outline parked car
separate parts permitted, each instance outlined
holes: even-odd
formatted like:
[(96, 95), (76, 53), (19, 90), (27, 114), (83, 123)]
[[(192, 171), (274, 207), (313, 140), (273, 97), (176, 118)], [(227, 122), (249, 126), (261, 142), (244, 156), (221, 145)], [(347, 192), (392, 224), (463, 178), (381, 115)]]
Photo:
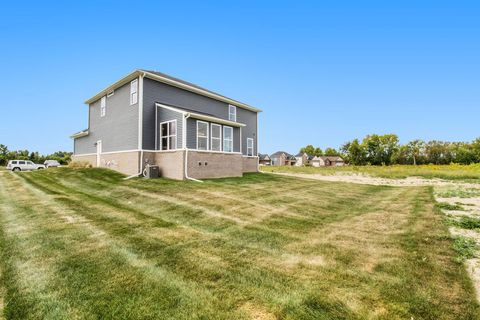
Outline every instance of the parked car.
[(44, 163), (44, 164), (46, 168), (55, 167), (59, 167), (60, 165), (60, 163), (56, 160), (46, 160)]
[(36, 164), (31, 161), (27, 160), (10, 160), (7, 165), (7, 170), (18, 171), (23, 171), (36, 170), (45, 169), (45, 165), (40, 164)]

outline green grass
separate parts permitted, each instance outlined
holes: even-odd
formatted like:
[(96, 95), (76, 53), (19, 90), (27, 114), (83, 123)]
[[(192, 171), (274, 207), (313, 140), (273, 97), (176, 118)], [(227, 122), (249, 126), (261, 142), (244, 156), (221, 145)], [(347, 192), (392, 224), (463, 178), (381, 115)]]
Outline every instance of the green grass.
[(436, 203), (436, 206), (441, 209), (447, 210), (464, 211), (466, 211), (465, 210), (462, 205), (458, 204), (452, 204), (445, 202), (440, 202)]
[(469, 229), (473, 230), (476, 229), (480, 229), (480, 218), (468, 216), (461, 216), (460, 218), (456, 219), (450, 219), (450, 224), (465, 229)]
[(450, 164), (452, 165), (417, 165), (419, 166), (407, 165), (377, 166), (355, 166), (333, 167), (307, 167), (285, 166), (262, 166), (261, 170), (265, 172), (274, 172), (297, 173), (330, 175), (339, 174), (364, 174), (376, 177), (387, 178), (401, 179), (413, 176), (432, 179), (435, 178), (450, 180), (460, 180), (468, 182), (480, 182), (480, 164), (464, 165)]
[(431, 187), (402, 188), (325, 182), (263, 174), (249, 174), (242, 178), (210, 180), (203, 183), (163, 180), (123, 179), (122, 175), (108, 170), (59, 168), (37, 172), (13, 173), (0, 171), (0, 301), (4, 300), (3, 315), (9, 319), (352, 319), (479, 319), (480, 309), (475, 299), (474, 290), (463, 265), (455, 262), (464, 255), (464, 249), (455, 248), (439, 210), (435, 206)]
[(459, 262), (463, 262), (464, 260), (473, 258), (477, 255), (475, 255), (476, 251), (478, 248), (474, 239), (466, 237), (460, 236), (458, 236), (454, 238), (454, 249), (457, 253), (458, 254), (457, 261)]

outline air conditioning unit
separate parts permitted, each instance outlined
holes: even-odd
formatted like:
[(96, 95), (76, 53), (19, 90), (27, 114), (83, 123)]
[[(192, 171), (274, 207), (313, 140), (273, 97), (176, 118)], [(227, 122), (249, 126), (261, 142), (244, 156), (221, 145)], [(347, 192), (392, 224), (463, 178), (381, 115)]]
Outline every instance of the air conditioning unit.
[(144, 177), (149, 179), (154, 178), (159, 178), (160, 174), (160, 170), (158, 166), (152, 165), (147, 165), (144, 170)]

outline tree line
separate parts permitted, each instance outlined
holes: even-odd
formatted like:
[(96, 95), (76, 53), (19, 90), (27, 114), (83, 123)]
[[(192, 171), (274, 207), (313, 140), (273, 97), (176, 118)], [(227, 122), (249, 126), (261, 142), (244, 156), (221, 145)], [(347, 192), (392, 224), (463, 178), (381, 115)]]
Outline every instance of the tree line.
[(61, 164), (67, 164), (71, 159), (72, 152), (58, 151), (52, 154), (46, 155), (42, 155), (38, 152), (31, 152), (27, 150), (20, 150), (10, 151), (6, 145), (0, 144), (0, 166), (5, 166), (9, 160), (29, 160), (35, 163), (42, 163), (46, 160), (57, 160)]
[(341, 155), (347, 163), (354, 165), (381, 165), (404, 164), (416, 165), (419, 164), (435, 164), (437, 165), (455, 163), (462, 164), (480, 163), (480, 137), (470, 142), (453, 142), (434, 140), (428, 141), (418, 140), (413, 140), (405, 144), (400, 144), (397, 134), (386, 134), (384, 135), (373, 134), (365, 136), (362, 140), (354, 139), (342, 145), (339, 151), (329, 147), (323, 154), (320, 148), (316, 148), (310, 145), (301, 149), (301, 152), (306, 152), (313, 155)]

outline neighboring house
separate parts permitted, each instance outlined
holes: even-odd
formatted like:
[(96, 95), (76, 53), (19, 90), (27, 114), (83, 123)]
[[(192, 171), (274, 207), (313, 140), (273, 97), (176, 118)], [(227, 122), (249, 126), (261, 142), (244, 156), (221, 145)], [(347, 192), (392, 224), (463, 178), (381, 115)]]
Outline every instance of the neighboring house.
[(302, 166), (311, 165), (311, 163), (314, 158), (314, 156), (312, 155), (310, 155), (304, 152), (305, 153), (300, 153), (295, 156), (296, 160), (295, 166)]
[(342, 166), (345, 164), (343, 159), (341, 157), (337, 156), (321, 156), (319, 157), (314, 157), (311, 162), (312, 166), (316, 167), (329, 166)]
[(259, 164), (262, 165), (267, 165), (267, 166), (271, 165), (271, 159), (268, 154), (258, 154), (259, 160)]
[(292, 155), (286, 152), (282, 151), (278, 151), (270, 156), (271, 160), (271, 164), (274, 166), (290, 166), (295, 165), (296, 161), (296, 158)]
[(140, 174), (147, 164), (160, 166), (161, 176), (175, 179), (241, 176), (245, 172), (258, 172), (257, 144), (258, 140), (258, 114), (261, 110), (218, 94), (182, 80), (154, 71), (136, 70), (98, 93), (85, 102), (88, 106), (89, 116), (89, 128), (72, 135), (74, 142), (73, 161), (87, 161), (97, 167), (108, 167), (130, 175)]

